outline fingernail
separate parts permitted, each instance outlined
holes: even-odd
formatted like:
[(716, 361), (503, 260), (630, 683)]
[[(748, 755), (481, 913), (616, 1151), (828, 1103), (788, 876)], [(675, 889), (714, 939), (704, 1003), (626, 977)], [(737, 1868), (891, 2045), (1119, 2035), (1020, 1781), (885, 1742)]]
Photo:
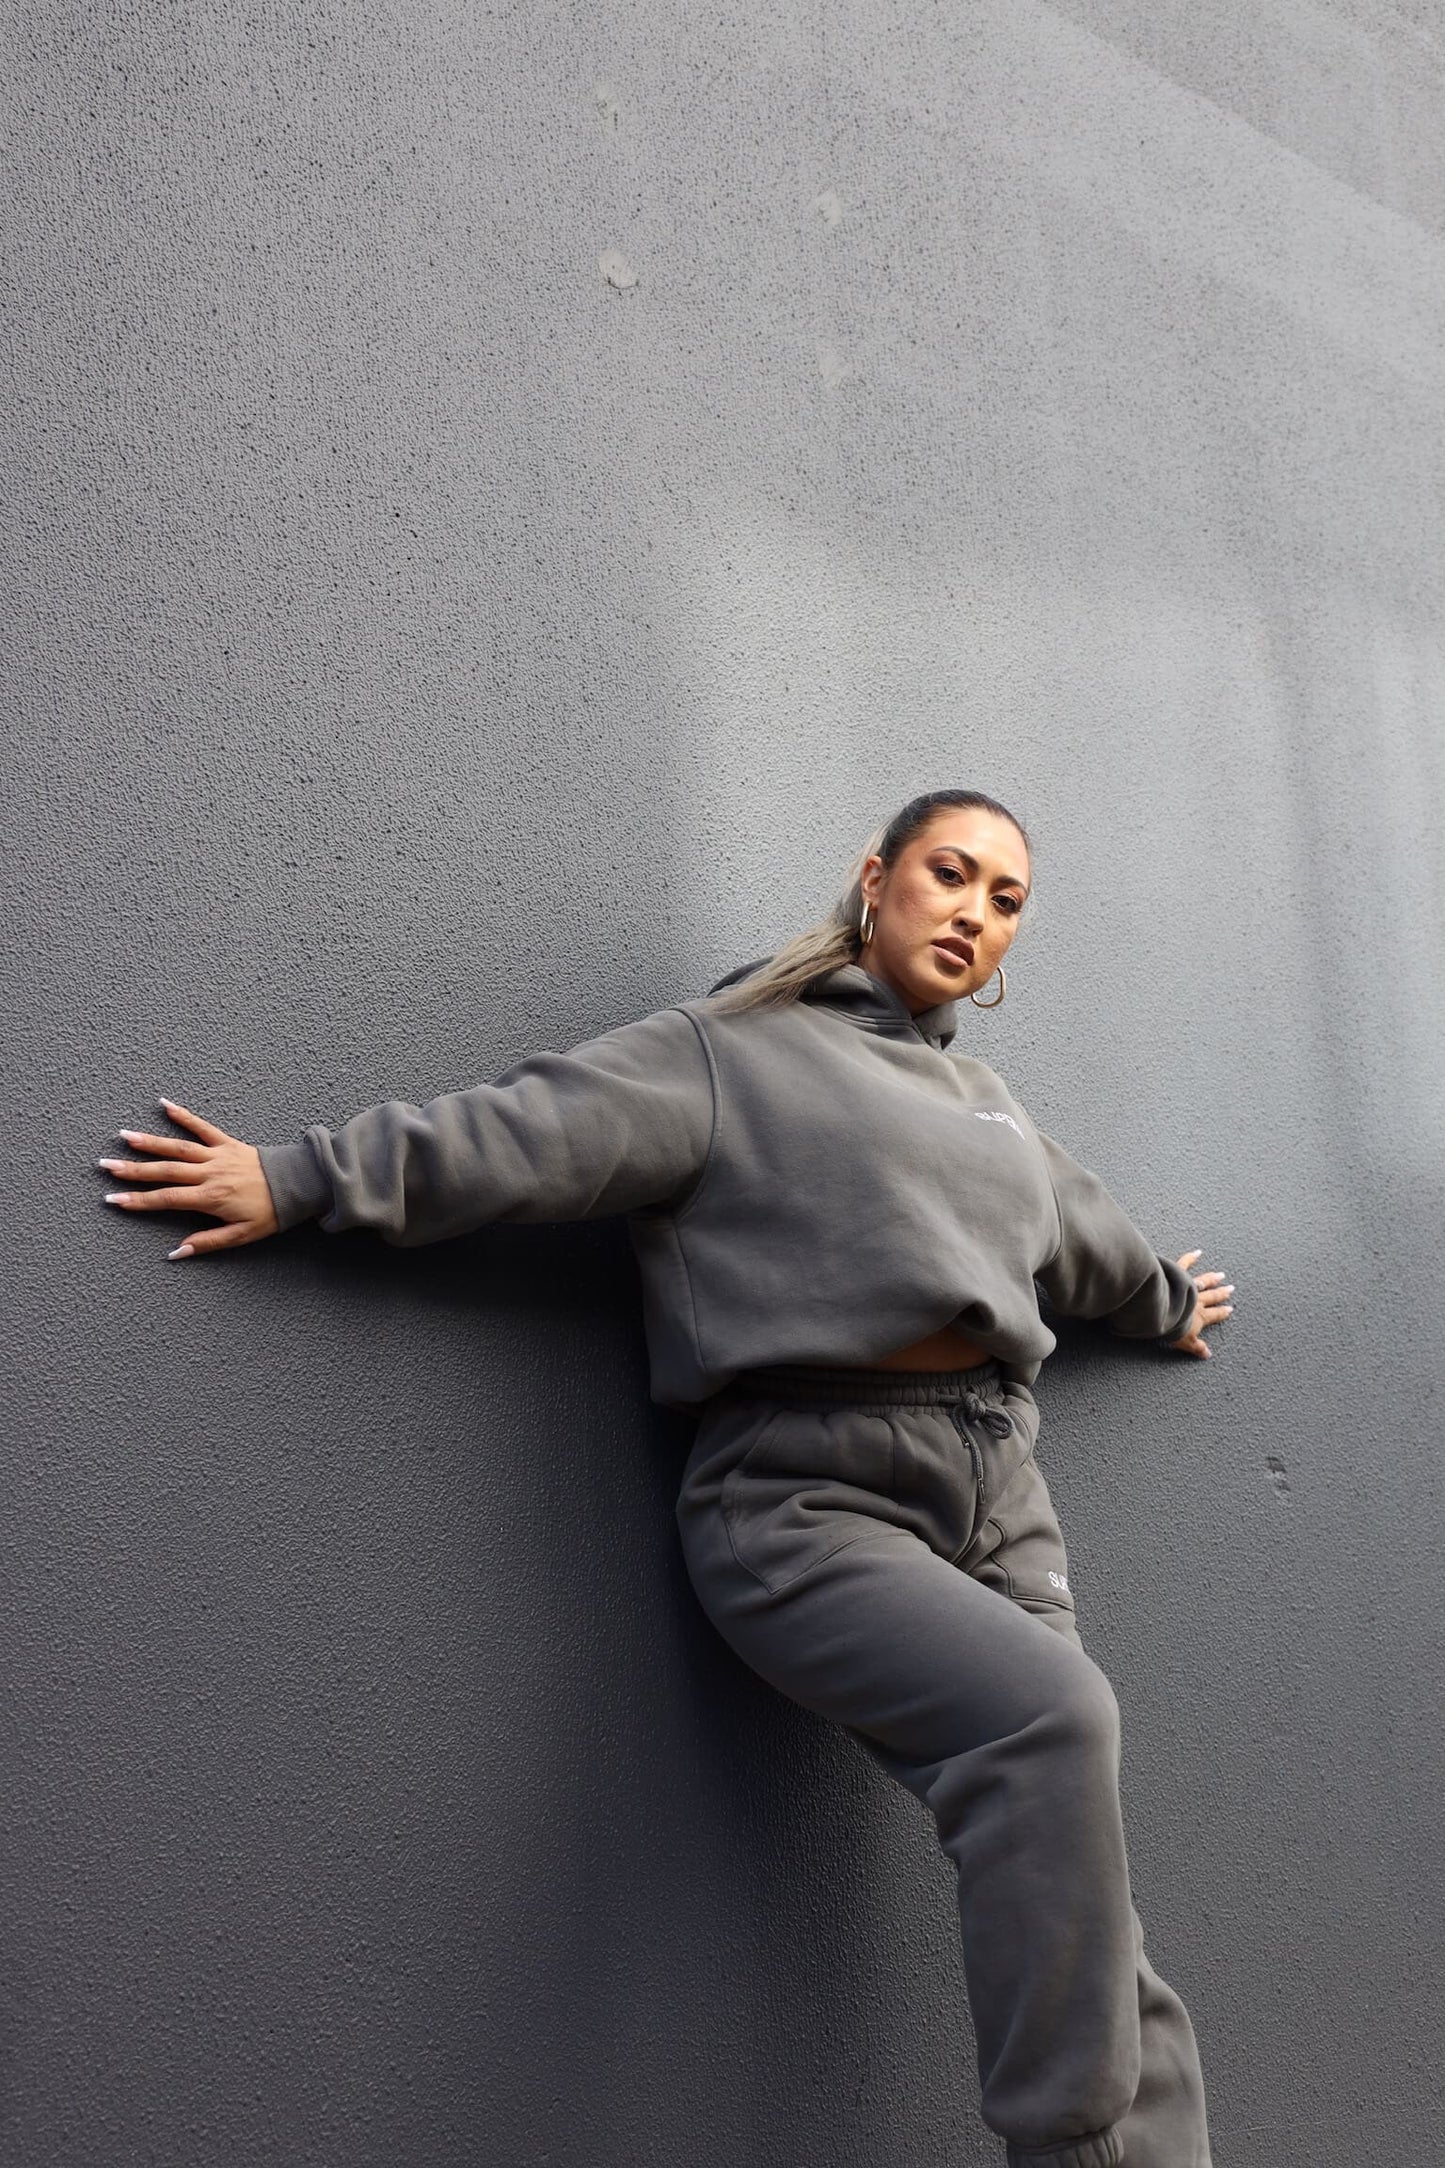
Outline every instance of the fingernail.
[(110, 1172), (116, 1171), (119, 1163), (113, 1159), (100, 1159), (95, 1164), (99, 1169)]
[(1222, 1315), (1227, 1316), (1232, 1315), (1233, 1304), (1223, 1306)]
[(168, 1259), (172, 1259), (190, 1256), (193, 1252), (189, 1245), (183, 1244), (168, 1254)]
[(132, 1131), (128, 1129), (122, 1129), (117, 1132), (128, 1141), (133, 1142), (137, 1141), (141, 1133)]
[(104, 1201), (109, 1202), (120, 1202), (124, 1201), (125, 1193), (115, 1192), (105, 1193)]

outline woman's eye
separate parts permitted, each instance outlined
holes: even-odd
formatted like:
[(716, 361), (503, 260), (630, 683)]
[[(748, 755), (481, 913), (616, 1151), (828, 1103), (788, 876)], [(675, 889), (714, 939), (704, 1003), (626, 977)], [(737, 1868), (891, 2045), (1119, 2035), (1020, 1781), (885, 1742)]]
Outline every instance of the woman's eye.
[(1021, 908), (1021, 900), (1009, 895), (1004, 895), (994, 899), (1000, 904), (1006, 907), (1010, 915), (1016, 915)]
[(961, 881), (962, 876), (958, 868), (946, 865), (935, 868), (940, 879), (956, 881)]

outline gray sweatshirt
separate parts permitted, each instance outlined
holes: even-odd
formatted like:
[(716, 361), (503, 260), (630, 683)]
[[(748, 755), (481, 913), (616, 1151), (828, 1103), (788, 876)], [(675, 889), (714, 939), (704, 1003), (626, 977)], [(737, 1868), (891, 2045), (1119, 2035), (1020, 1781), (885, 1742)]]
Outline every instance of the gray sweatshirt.
[(1099, 1180), (1038, 1129), (995, 1072), (978, 1060), (945, 1052), (956, 1032), (956, 1003), (911, 1017), (901, 998), (858, 964), (830, 972), (793, 1005), (726, 1014), (705, 997), (648, 1014), (564, 1052), (538, 1052), (488, 1082), (416, 1104), (388, 1099), (333, 1129), (311, 1126), (300, 1141), (258, 1147), (281, 1229), (318, 1215), (326, 1233), (365, 1226), (401, 1247), (436, 1242), (496, 1221), (556, 1222), (625, 1214), (641, 1277), (654, 1400), (692, 1408), (744, 1369), (784, 1362), (866, 1364), (952, 1324), (1029, 1385), (1057, 1341), (1039, 1314), (1038, 1288), (1060, 1314), (1100, 1319), (1126, 1337), (1175, 1339), (1196, 1301), (1188, 1272), (1156, 1253)]

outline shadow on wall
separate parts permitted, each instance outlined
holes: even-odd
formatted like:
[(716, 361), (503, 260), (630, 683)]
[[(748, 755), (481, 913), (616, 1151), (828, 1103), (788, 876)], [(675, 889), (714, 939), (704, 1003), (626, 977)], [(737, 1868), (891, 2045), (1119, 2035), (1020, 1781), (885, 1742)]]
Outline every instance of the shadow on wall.
[[(474, 2121), (499, 2159), (551, 2145), (572, 2159), (582, 2130), (621, 2153), (644, 2140), (664, 2159), (763, 2159), (802, 2117), (836, 2121), (861, 2160), (884, 2156), (904, 2109), (939, 2147), (989, 2141), (977, 2116), (973, 2037), (959, 1958), (953, 1881), (924, 1813), (836, 1729), (778, 1695), (731, 1653), (695, 1602), (676, 1539), (673, 1505), (694, 1422), (649, 1402), (637, 1278), (622, 1222), (496, 1227), (417, 1251), (299, 1229), (283, 1240), (306, 1265), (309, 1304), (337, 1301), (364, 1336), (364, 1313), (442, 1316), (472, 1340), (486, 1385), (473, 1450), (484, 1470), (439, 1464), (433, 1479), (453, 1497), (444, 1579), (460, 1571), (507, 1582), (508, 1596), (470, 1646), (476, 1698), (451, 1713), (463, 1734), (446, 1759), (475, 1784), (456, 1914), (468, 1932), (455, 1964), (485, 1962), (487, 1977), (475, 2006), (462, 1996), (443, 2044), (458, 2101), (486, 2082)], [(444, 2144), (449, 2127), (427, 2106), (411, 2141)], [(928, 2068), (928, 2096), (920, 2111), (905, 2059)]]

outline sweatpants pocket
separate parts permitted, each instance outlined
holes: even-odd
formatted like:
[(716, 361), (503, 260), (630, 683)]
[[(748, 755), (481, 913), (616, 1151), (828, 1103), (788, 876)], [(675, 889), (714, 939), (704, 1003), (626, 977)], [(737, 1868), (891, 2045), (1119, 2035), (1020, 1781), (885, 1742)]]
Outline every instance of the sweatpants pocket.
[(892, 1495), (894, 1442), (892, 1424), (883, 1416), (852, 1408), (821, 1410), (779, 1408), (724, 1480), (719, 1498), (735, 1558), (772, 1594), (879, 1526)]
[(983, 1542), (969, 1561), (970, 1572), (1026, 1608), (1075, 1612), (1075, 1600), (1070, 1584), (1066, 1547), (1043, 1473), (1031, 1449), (1017, 1466), (1000, 1492), (989, 1502)]

